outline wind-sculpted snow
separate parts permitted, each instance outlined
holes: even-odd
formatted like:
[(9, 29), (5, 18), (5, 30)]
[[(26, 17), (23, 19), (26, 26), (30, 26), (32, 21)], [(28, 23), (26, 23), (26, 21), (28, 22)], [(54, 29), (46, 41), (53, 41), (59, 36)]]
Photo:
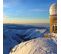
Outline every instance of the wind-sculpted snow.
[[(5, 54), (9, 54), (10, 50), (16, 45), (22, 42), (28, 41), (32, 39), (34, 39), (40, 37), (42, 38), (44, 35), (44, 33), (48, 33), (49, 31), (49, 27), (40, 27), (42, 26), (38, 27), (36, 26), (22, 25), (17, 25), (11, 24), (13, 25), (9, 24), (4, 24), (3, 27), (4, 28), (3, 31), (4, 29), (3, 34), (3, 39), (4, 37), (3, 43), (4, 47), (3, 45), (4, 50), (3, 53)], [(43, 32), (41, 32), (42, 29)], [(44, 30), (45, 28), (45, 32)]]
[(50, 39), (46, 38), (35, 38), (37, 39), (28, 40), (30, 41), (23, 42), (15, 46), (10, 52), (10, 54), (57, 54), (57, 50), (56, 47), (57, 47), (55, 43)]

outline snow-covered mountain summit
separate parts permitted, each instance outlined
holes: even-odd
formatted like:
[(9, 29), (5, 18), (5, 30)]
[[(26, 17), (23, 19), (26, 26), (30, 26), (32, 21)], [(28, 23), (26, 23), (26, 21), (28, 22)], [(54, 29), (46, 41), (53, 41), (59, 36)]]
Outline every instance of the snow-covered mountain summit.
[(17, 45), (11, 50), (10, 54), (57, 54), (57, 49), (56, 48), (57, 46), (51, 39), (47, 38), (35, 38), (37, 39), (28, 40), (30, 41), (23, 42)]

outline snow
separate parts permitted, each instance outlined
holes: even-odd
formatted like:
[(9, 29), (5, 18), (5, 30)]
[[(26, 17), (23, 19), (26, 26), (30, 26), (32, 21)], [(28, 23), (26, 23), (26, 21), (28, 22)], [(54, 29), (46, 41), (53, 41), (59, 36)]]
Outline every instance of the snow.
[(57, 54), (57, 52), (56, 47), (57, 47), (55, 43), (50, 39), (46, 38), (35, 38), (37, 39), (28, 40), (30, 41), (23, 42), (17, 45), (11, 50), (10, 54)]
[[(11, 52), (13, 50), (13, 51), (16, 51), (15, 48), (19, 48), (19, 49), (22, 48), (21, 50), (22, 51), (24, 47), (24, 50), (26, 50), (24, 51), (23, 54), (25, 51), (29, 51), (27, 53), (30, 52), (30, 54), (32, 54), (33, 52), (35, 52), (35, 54), (39, 53), (40, 52), (42, 54), (41, 52), (43, 52), (45, 54), (46, 53), (45, 50), (47, 50), (47, 52), (49, 52), (48, 54), (50, 53), (50, 48), (54, 48), (53, 50), (51, 49), (51, 51), (53, 51), (53, 52), (51, 52), (51, 54), (54, 54), (55, 53), (56, 54), (57, 51), (56, 51), (57, 49), (56, 49), (56, 45), (58, 44), (56, 42), (57, 39), (53, 38), (51, 39), (49, 38), (48, 40), (47, 38), (44, 38), (44, 34), (47, 33), (50, 31), (48, 30), (49, 28), (47, 27), (46, 28), (42, 26), (42, 27), (40, 26), (40, 27), (35, 26), (35, 27), (32, 27), (32, 26), (23, 26), (23, 25), (4, 25), (3, 38), (5, 39), (3, 40), (3, 47), (4, 49), (3, 49), (3, 54), (9, 54), (9, 51), (11, 53)], [(39, 48), (42, 47), (42, 49)], [(23, 48), (21, 47), (24, 46)], [(17, 50), (20, 51), (20, 50)], [(20, 48), (19, 47), (20, 46)], [(25, 46), (27, 46), (25, 47)], [(15, 47), (13, 48), (13, 47)], [(32, 47), (30, 48), (30, 47)], [(28, 48), (26, 49), (26, 48)], [(31, 50), (31, 52), (30, 51)], [(39, 47), (40, 46), (40, 47)], [(30, 50), (29, 50), (30, 49)], [(32, 49), (32, 50), (31, 49)], [(39, 50), (40, 49), (40, 50)], [(43, 49), (43, 50), (42, 50)], [(48, 49), (48, 50), (47, 49)], [(41, 50), (41, 51), (40, 51)], [(22, 52), (21, 53), (22, 53)]]

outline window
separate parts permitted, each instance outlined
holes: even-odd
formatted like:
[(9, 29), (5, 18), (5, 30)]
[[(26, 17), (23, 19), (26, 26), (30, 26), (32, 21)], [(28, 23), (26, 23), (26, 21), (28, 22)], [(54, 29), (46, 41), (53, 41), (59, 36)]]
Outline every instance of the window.
[(52, 28), (52, 32), (56, 33), (57, 31), (57, 25), (53, 25)]

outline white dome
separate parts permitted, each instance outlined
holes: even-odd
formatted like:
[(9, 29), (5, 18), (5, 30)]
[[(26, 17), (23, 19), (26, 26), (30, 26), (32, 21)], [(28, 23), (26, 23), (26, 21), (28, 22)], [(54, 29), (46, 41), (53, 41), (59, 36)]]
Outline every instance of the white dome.
[(57, 13), (57, 5), (55, 3), (51, 5), (50, 8), (49, 13), (50, 11), (50, 15), (56, 15)]

